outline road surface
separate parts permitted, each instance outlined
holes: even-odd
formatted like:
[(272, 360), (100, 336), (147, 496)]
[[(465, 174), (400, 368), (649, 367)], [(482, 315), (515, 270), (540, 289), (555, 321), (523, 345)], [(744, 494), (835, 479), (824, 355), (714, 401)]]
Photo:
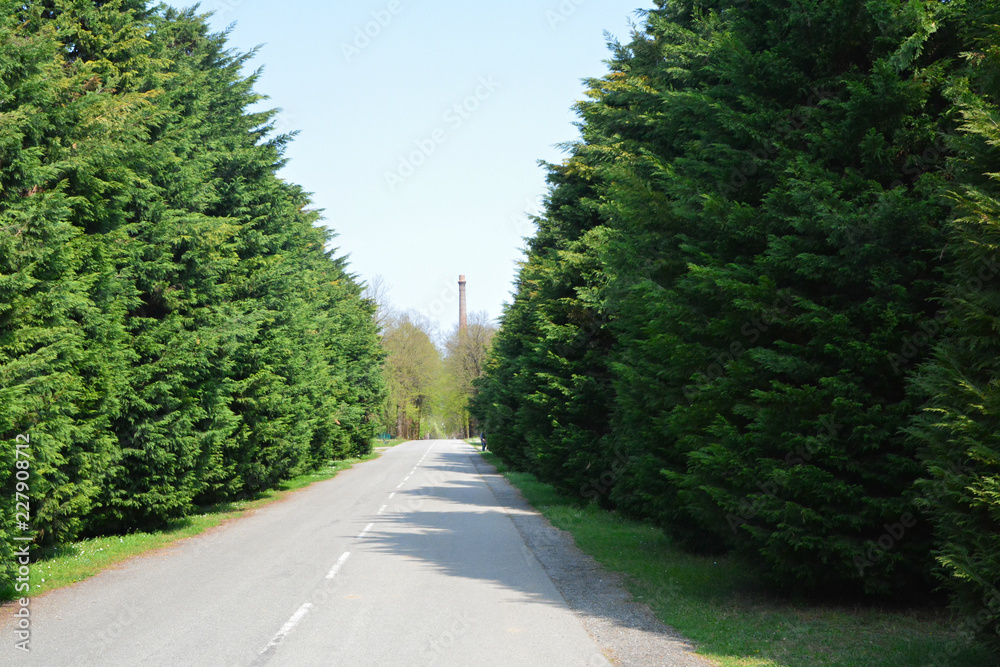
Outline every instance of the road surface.
[(508, 515), (513, 510), (495, 496), (473, 464), (474, 449), (462, 441), (413, 441), (388, 450), (381, 456), (208, 533), (134, 560), (79, 584), (31, 600), (31, 653), (16, 651), (12, 618), (5, 614), (0, 653), (1, 665), (199, 666), (316, 665), (502, 665), (593, 666), (609, 664), (527, 546)]

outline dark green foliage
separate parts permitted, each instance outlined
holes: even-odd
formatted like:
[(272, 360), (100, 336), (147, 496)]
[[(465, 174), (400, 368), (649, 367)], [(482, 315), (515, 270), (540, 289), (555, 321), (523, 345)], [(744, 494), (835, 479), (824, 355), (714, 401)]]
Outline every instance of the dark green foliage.
[(915, 394), (927, 402), (923, 414), (914, 420), (911, 430), (927, 468), (928, 477), (919, 484), (924, 494), (921, 505), (933, 520), (937, 536), (936, 555), (942, 577), (947, 583), (964, 630), (1000, 648), (1000, 459), (1000, 241), (1000, 131), (1000, 50), (997, 46), (997, 33), (986, 29), (996, 21), (983, 21), (984, 39), (969, 56), (975, 67), (971, 79), (959, 86), (957, 95), (963, 118), (961, 135), (953, 141), (960, 157), (958, 172), (964, 185), (958, 196), (960, 216), (950, 244), (956, 260), (949, 289), (943, 294), (944, 311), (929, 324), (948, 333), (935, 347), (934, 359), (922, 368), (914, 383)]
[[(905, 399), (903, 374), (893, 372), (887, 357), (926, 313), (933, 279), (931, 258), (943, 247), (937, 227), (948, 211), (938, 196), (941, 176), (928, 172), (913, 182), (902, 178), (909, 160), (929, 149), (949, 125), (942, 112), (940, 63), (912, 60), (913, 44), (929, 39), (925, 26), (931, 19), (911, 6), (892, 14), (862, 3), (840, 2), (792, 6), (785, 3), (748, 4), (713, 17), (690, 17), (688, 35), (673, 27), (652, 39), (668, 57), (653, 69), (643, 43), (628, 71), (662, 83), (661, 106), (640, 96), (631, 106), (583, 112), (594, 124), (649, 108), (657, 113), (655, 125), (675, 128), (668, 144), (648, 127), (642, 145), (618, 159), (625, 177), (612, 196), (618, 234), (606, 261), (621, 300), (615, 304), (619, 347), (619, 419), (649, 427), (618, 428), (618, 438), (635, 459), (616, 493), (622, 504), (650, 512), (695, 546), (740, 546), (782, 585), (796, 588), (852, 585), (872, 592), (913, 588), (913, 575), (925, 569), (926, 530), (911, 530), (896, 549), (871, 555), (865, 544), (913, 509), (908, 492), (920, 469), (898, 432), (911, 410)], [(667, 3), (666, 16), (684, 11), (678, 4)]]
[[(100, 489), (100, 479), (115, 446), (108, 419), (117, 410), (124, 379), (123, 366), (127, 356), (121, 299), (127, 287), (116, 275), (113, 257), (123, 237), (109, 229), (104, 235), (91, 234), (98, 210), (108, 205), (118, 176), (102, 166), (104, 160), (118, 154), (131, 131), (122, 116), (142, 101), (126, 95), (117, 98), (93, 94), (98, 79), (114, 68), (106, 61), (74, 62), (63, 68), (58, 57), (60, 44), (51, 25), (33, 32), (32, 25), (44, 23), (37, 8), (4, 11), (5, 49), (2, 138), (2, 207), (0, 213), (0, 373), (3, 394), (0, 441), (5, 448), (13, 446), (13, 438), (22, 432), (31, 436), (31, 524), (41, 542), (55, 543), (79, 533)], [(78, 186), (85, 179), (93, 189), (83, 193)], [(4, 486), (5, 500), (13, 493)]]
[(529, 259), (520, 271), (518, 296), (504, 314), (502, 334), (494, 341), (488, 376), (478, 384), (479, 392), (472, 403), (472, 413), (488, 433), (489, 448), (506, 459), (569, 492), (595, 498), (607, 499), (612, 460), (601, 443), (608, 429), (610, 377), (605, 365), (610, 341), (598, 309), (597, 293), (602, 279), (592, 246), (600, 241), (601, 223), (585, 161), (573, 158), (561, 167), (550, 166), (551, 193), (546, 204), (546, 215), (538, 219), (539, 233), (530, 243)]
[[(610, 470), (611, 500), (620, 510), (658, 522), (677, 538), (698, 549), (738, 550), (783, 590), (926, 596), (933, 538), (927, 512), (937, 501), (921, 500), (931, 487), (949, 499), (931, 511), (957, 548), (942, 548), (938, 558), (968, 584), (961, 595), (983, 606), (986, 582), (997, 585), (990, 399), (997, 327), (985, 289), (944, 321), (936, 297), (949, 279), (963, 283), (992, 260), (987, 224), (995, 218), (994, 181), (981, 175), (999, 171), (988, 141), (995, 107), (968, 103), (966, 130), (980, 135), (979, 142), (954, 139), (959, 120), (953, 102), (979, 55), (966, 57), (985, 27), (997, 23), (998, 3), (865, 1), (753, 2), (660, 0), (627, 45), (613, 45), (610, 74), (590, 82), (589, 101), (579, 104), (583, 136), (566, 165), (555, 171), (548, 206), (507, 309), (488, 374), (481, 384), (478, 418), (490, 424), (492, 449), (517, 466), (571, 489), (581, 478), (576, 453)], [(599, 358), (568, 354), (559, 316), (582, 304)], [(909, 378), (939, 338), (968, 319), (967, 338), (947, 336), (926, 374), (924, 395), (908, 393)], [(917, 485), (927, 475), (906, 426), (930, 395), (935, 410), (919, 431), (935, 482)], [(961, 200), (967, 221), (961, 239), (950, 239), (956, 178), (974, 179)], [(956, 173), (955, 158), (972, 150), (981, 162)], [(960, 422), (968, 429), (960, 448), (944, 438)], [(577, 378), (599, 378), (594, 395), (580, 390)], [(981, 89), (997, 80), (993, 70), (976, 74)], [(957, 244), (963, 260), (957, 273), (947, 270)], [(588, 223), (567, 222), (567, 212), (588, 212)]]
[(529, 341), (535, 337), (531, 324), (530, 302), (523, 280), (519, 277), (513, 303), (506, 306), (501, 321), (502, 325), (494, 340), (487, 362), (485, 374), (476, 382), (477, 392), (470, 404), (470, 411), (488, 437), (489, 449), (519, 470), (528, 470), (530, 460), (527, 453), (518, 420), (529, 378), (520, 369)]
[[(683, 458), (665, 473), (687, 513), (680, 534), (694, 541), (714, 532), (720, 545), (736, 544), (759, 563), (778, 585), (800, 589), (837, 587), (877, 592), (920, 589), (914, 579), (926, 570), (927, 526), (919, 523), (887, 550), (871, 547), (890, 526), (915, 513), (909, 489), (921, 470), (899, 431), (912, 409), (905, 397), (905, 379), (887, 360), (928, 311), (934, 276), (933, 259), (943, 246), (939, 228), (949, 211), (940, 198), (942, 175), (931, 171), (904, 180), (906, 166), (934, 145), (951, 126), (944, 110), (940, 59), (919, 59), (920, 50), (957, 52), (955, 43), (935, 44), (929, 23), (948, 20), (914, 4), (893, 10), (884, 3), (749, 4), (727, 12), (720, 21), (697, 20), (715, 30), (700, 81), (688, 95), (712, 100), (693, 123), (692, 131), (725, 148), (655, 155), (654, 189), (664, 203), (666, 225), (652, 232), (681, 250), (687, 268), (671, 282), (657, 276), (663, 291), (647, 296), (647, 309), (659, 307), (657, 334), (669, 342), (656, 358), (696, 359), (698, 364), (680, 388), (685, 398), (658, 415)], [(638, 358), (631, 346), (646, 343), (650, 317), (624, 311), (617, 321), (624, 358)], [(658, 373), (642, 362), (630, 367), (629, 392), (643, 401), (644, 378)], [(668, 254), (665, 267), (654, 258), (646, 272), (673, 275), (676, 265)], [(632, 217), (622, 216), (623, 238), (631, 240)], [(630, 254), (652, 255), (640, 246)]]
[[(327, 285), (331, 305), (339, 303), (339, 307), (326, 309), (333, 317), (327, 330), (326, 349), (343, 361), (330, 367), (342, 391), (337, 411), (332, 418), (324, 412), (324, 426), (317, 429), (318, 436), (322, 436), (324, 428), (337, 436), (338, 448), (332, 450), (346, 456), (359, 457), (372, 453), (372, 441), (382, 430), (379, 412), (387, 397), (387, 387), (383, 372), (384, 351), (377, 336), (377, 326), (374, 319), (377, 307), (375, 303), (361, 298), (362, 291), (358, 284), (346, 276)], [(325, 402), (330, 402), (332, 398), (325, 387), (317, 387)]]
[(2, 562), (7, 567), (14, 437), (30, 433), (32, 528), (38, 542), (57, 544), (84, 532), (142, 529), (185, 515), (197, 504), (248, 495), (336, 458), (367, 453), (384, 393), (378, 336), (357, 282), (327, 247), (332, 239), (301, 189), (276, 177), (289, 136), (270, 138), (272, 113), (247, 110), (260, 99), (240, 70), (250, 57), (226, 51), (225, 36), (210, 34), (202, 16), (130, 0), (101, 3), (59, 0), (41, 3), (4, 3), (0, 23), (0, 438), (3, 487)]

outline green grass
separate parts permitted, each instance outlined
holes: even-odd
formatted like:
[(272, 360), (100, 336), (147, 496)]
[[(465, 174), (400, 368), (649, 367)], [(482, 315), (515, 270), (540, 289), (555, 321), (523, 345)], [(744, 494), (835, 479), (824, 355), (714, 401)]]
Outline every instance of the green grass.
[[(336, 461), (322, 469), (296, 477), (283, 483), (276, 489), (261, 493), (250, 499), (202, 508), (199, 513), (175, 521), (162, 531), (133, 533), (128, 535), (101, 537), (74, 542), (54, 550), (37, 552), (32, 551), (33, 556), (40, 557), (30, 567), (30, 595), (35, 596), (50, 590), (67, 586), (88, 578), (131, 558), (201, 533), (225, 522), (239, 517), (249, 511), (279, 500), (290, 493), (316, 482), (329, 479), (356, 463), (377, 457), (373, 454), (366, 457)], [(23, 597), (24, 593), (15, 594), (11, 585), (0, 593), (0, 601)]]
[(691, 555), (673, 547), (660, 529), (626, 519), (593, 505), (581, 506), (529, 474), (513, 472), (489, 452), (484, 456), (519, 489), (527, 500), (556, 526), (573, 534), (578, 546), (609, 569), (625, 574), (632, 596), (649, 605), (664, 623), (674, 627), (698, 645), (698, 653), (724, 667), (811, 667), (817, 665), (884, 667), (924, 666), (989, 667), (998, 664), (987, 650), (953, 631), (947, 612), (941, 609), (885, 610), (867, 606), (849, 607), (800, 603), (774, 598), (734, 559)]
[(376, 447), (393, 447), (403, 443), (410, 441), (403, 438), (395, 438), (388, 440), (383, 440), (380, 438), (374, 438), (371, 443), (373, 448)]

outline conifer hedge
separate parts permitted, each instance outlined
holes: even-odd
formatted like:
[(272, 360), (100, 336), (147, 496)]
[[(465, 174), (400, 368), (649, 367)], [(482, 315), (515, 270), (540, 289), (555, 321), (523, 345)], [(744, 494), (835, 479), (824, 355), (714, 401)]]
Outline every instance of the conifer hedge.
[(1000, 75), (1000, 34), (991, 31), (968, 56), (975, 66), (969, 78), (959, 83), (958, 107), (962, 116), (960, 132), (953, 141), (960, 188), (954, 192), (958, 215), (951, 229), (949, 278), (939, 303), (941, 310), (923, 328), (928, 340), (934, 340), (933, 358), (913, 376), (913, 393), (923, 401), (923, 411), (913, 419), (910, 430), (927, 473), (918, 481), (920, 506), (938, 532), (933, 552), (964, 621), (965, 630), (987, 638), (1000, 651), (1000, 424), (1000, 182)]
[[(582, 134), (564, 165), (553, 166), (549, 201), (531, 244), (473, 410), (488, 425), (498, 453), (515, 465), (570, 490), (602, 489), (601, 498), (625, 512), (651, 520), (692, 549), (738, 553), (782, 591), (925, 597), (943, 577), (972, 630), (995, 638), (1000, 616), (1000, 514), (996, 341), (1000, 339), (997, 275), (998, 72), (995, 28), (1000, 2), (834, 0), (830, 1), (658, 0), (626, 44), (612, 43), (608, 74), (589, 82), (589, 99), (577, 106)], [(545, 316), (573, 306), (586, 315), (573, 340)], [(600, 378), (600, 400), (585, 401), (579, 382)], [(569, 224), (566, 212), (580, 210), (591, 217)]]
[(31, 434), (31, 531), (38, 544), (55, 545), (85, 534), (157, 527), (200, 504), (246, 496), (334, 459), (368, 452), (385, 390), (373, 308), (343, 260), (329, 249), (332, 237), (302, 189), (277, 177), (290, 135), (274, 136), (274, 111), (255, 111), (261, 97), (241, 71), (252, 55), (229, 51), (224, 34), (212, 34), (204, 16), (136, 0), (1, 2), (0, 27), (0, 465), (4, 466), (0, 560), (8, 568), (14, 493), (12, 457), (16, 435)]

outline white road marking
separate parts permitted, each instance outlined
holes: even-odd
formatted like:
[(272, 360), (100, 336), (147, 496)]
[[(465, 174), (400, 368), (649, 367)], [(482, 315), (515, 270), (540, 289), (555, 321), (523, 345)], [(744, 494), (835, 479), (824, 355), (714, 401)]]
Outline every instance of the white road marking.
[(378, 511), (377, 514), (380, 515), (387, 509), (387, 505), (383, 505)]
[(261, 652), (261, 654), (268, 652), (272, 648), (277, 647), (292, 630), (306, 615), (312, 607), (312, 603), (304, 603), (281, 628), (268, 644)]
[(333, 579), (339, 571), (350, 556), (350, 552), (345, 552), (338, 560), (333, 566), (326, 576), (326, 579), (329, 580)]
[(396, 492), (392, 492), (388, 497), (389, 501), (390, 500), (394, 497), (395, 493)]
[(360, 534), (359, 534), (357, 539), (361, 539), (374, 527), (374, 523), (369, 523)]

